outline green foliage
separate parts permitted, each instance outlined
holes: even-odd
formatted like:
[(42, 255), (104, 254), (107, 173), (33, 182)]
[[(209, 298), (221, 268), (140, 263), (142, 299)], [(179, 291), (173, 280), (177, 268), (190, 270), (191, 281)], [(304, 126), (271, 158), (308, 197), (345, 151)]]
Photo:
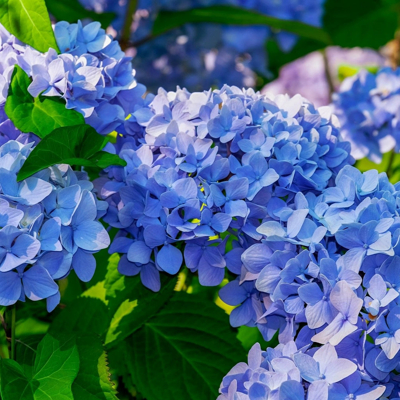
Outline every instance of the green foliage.
[[(99, 299), (88, 297), (79, 297), (65, 307), (54, 320), (50, 328), (50, 332), (63, 332), (71, 334), (78, 333), (94, 332), (98, 336), (104, 334), (108, 326), (107, 313), (107, 306)], [(68, 324), (64, 323), (68, 320)]]
[(398, 14), (399, 2), (390, 0), (327, 0), (325, 3), (324, 28), (332, 38), (334, 44), (344, 47), (368, 47), (377, 49), (393, 39), (398, 25)]
[(46, 5), (44, 0), (0, 0), (0, 23), (12, 34), (20, 40), (41, 52), (45, 52), (52, 48), (59, 51), (52, 28)]
[(56, 129), (41, 140), (28, 157), (18, 174), (18, 181), (22, 180), (41, 170), (56, 164), (65, 164), (85, 166), (99, 166), (102, 168), (112, 165), (120, 165), (125, 166), (126, 162), (115, 155), (101, 151), (105, 144), (107, 139), (97, 133), (93, 128), (88, 125), (77, 125), (70, 127), (62, 127)]
[(75, 399), (96, 400), (112, 400), (116, 399), (116, 393), (109, 376), (107, 357), (103, 344), (103, 340), (104, 334), (109, 324), (107, 308), (103, 301), (99, 299), (91, 297), (86, 297), (85, 294), (72, 302), (59, 314), (50, 327), (50, 334), (58, 335), (62, 332), (70, 336), (76, 336), (76, 344), (78, 349), (80, 360), (80, 365), (79, 372), (72, 386), (72, 391)]
[(111, 321), (106, 336), (105, 343), (109, 348), (114, 346), (140, 328), (145, 322), (156, 314), (173, 294), (173, 291), (176, 284), (176, 278), (168, 276), (165, 274), (161, 274), (161, 290), (155, 293), (143, 286), (139, 276), (129, 277), (120, 275), (117, 269), (117, 262), (110, 264), (110, 268), (105, 282), (106, 296), (111, 317)]
[(77, 340), (78, 349), (81, 362), (79, 372), (77, 377), (73, 383), (72, 388), (74, 399), (97, 400), (112, 400), (116, 399), (116, 393), (110, 380), (107, 362), (107, 355), (103, 347), (103, 343), (97, 335), (94, 334), (78, 335)]
[(147, 400), (184, 400), (188, 399), (197, 400), (215, 400), (219, 385), (223, 377), (237, 362), (245, 360), (245, 353), (235, 336), (235, 331), (229, 327), (227, 315), (215, 305), (204, 300), (202, 296), (176, 292), (167, 304), (152, 318), (146, 321), (128, 340), (130, 350), (127, 354), (127, 361), (134, 383)]
[(37, 98), (33, 98), (27, 90), (31, 82), (30, 78), (17, 64), (14, 69), (5, 106), (5, 111), (7, 115), (18, 129), (26, 133), (32, 132), (41, 138), (45, 137), (56, 128), (80, 124), (84, 124), (84, 118), (81, 114), (74, 110), (69, 110), (65, 108), (65, 101), (57, 97), (38, 96)]
[(59, 21), (66, 21), (70, 23), (76, 23), (78, 20), (89, 19), (100, 22), (103, 28), (106, 29), (111, 23), (115, 17), (115, 13), (107, 12), (100, 14), (90, 10), (85, 9), (78, 0), (70, 0), (66, 1), (54, 0), (45, 0), (48, 9), (51, 14)]
[(296, 21), (284, 20), (268, 16), (242, 8), (230, 6), (211, 6), (176, 12), (165, 11), (161, 11), (158, 15), (154, 23), (153, 30), (153, 35), (159, 35), (170, 30), (178, 27), (186, 23), (208, 22), (225, 24), (246, 26), (253, 25), (265, 25), (277, 30), (282, 30), (290, 32), (306, 38), (312, 39), (325, 44), (331, 44), (329, 36), (322, 29)]
[(72, 389), (72, 384), (77, 375), (79, 368), (79, 356), (74, 336), (66, 335), (58, 335), (57, 337), (47, 334), (41, 341), (37, 347), (35, 359), (30, 359), (33, 363), (33, 368), (22, 367), (18, 362), (8, 359), (2, 359), (0, 364), (1, 380), (1, 386), (0, 388), (2, 400), (45, 400), (49, 399), (74, 400)]

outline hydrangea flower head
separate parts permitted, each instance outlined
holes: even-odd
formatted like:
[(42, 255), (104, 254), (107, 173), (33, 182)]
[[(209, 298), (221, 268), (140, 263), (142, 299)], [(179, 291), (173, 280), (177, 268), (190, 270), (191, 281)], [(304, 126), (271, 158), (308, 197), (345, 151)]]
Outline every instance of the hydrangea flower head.
[(26, 296), (32, 300), (46, 299), (49, 312), (58, 304), (60, 297), (58, 286), (54, 281), (66, 277), (73, 269), (82, 281), (89, 281), (95, 272), (96, 262), (93, 254), (109, 246), (110, 242), (108, 234), (98, 219), (105, 211), (106, 204), (97, 200), (93, 192), (93, 186), (84, 172), (73, 172), (69, 165), (55, 165), (17, 184), (17, 174), (32, 149), (32, 143), (25, 145), (17, 141), (9, 141), (0, 147), (0, 280), (0, 305), (10, 305), (19, 300), (24, 301)]

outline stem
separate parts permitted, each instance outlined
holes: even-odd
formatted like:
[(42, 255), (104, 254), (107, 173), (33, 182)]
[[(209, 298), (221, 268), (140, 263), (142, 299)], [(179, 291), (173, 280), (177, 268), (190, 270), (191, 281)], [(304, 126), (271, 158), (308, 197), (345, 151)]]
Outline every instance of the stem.
[(395, 154), (395, 150), (394, 149), (391, 151), (390, 158), (388, 164), (387, 171), (387, 175), (389, 179), (390, 180), (392, 176), (393, 172), (393, 166)]
[(16, 324), (16, 306), (15, 303), (12, 307), (11, 312), (12, 312), (11, 317), (11, 358), (12, 360), (16, 360), (15, 346), (16, 342), (15, 332)]
[(324, 49), (321, 51), (323, 58), (324, 64), (325, 74), (327, 81), (329, 89), (329, 98), (331, 99), (333, 92), (334, 94), (335, 89), (332, 77), (330, 71), (329, 67), (329, 63), (327, 55), (326, 49)]
[(124, 24), (121, 35), (120, 44), (122, 50), (124, 51), (129, 47), (132, 22), (134, 18), (134, 15), (138, 5), (138, 0), (129, 0), (125, 17)]

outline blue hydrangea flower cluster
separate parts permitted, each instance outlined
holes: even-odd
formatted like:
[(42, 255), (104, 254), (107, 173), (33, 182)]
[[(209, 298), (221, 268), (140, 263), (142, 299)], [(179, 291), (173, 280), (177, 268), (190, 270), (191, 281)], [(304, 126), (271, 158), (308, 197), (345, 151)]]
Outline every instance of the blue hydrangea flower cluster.
[[(175, 274), (179, 271), (183, 262), (193, 272), (198, 272), (200, 283), (207, 286), (219, 285), (225, 276), (225, 266), (233, 273), (240, 274), (242, 252), (263, 238), (263, 234), (257, 231), (261, 220), (268, 218), (268, 206), (281, 197), (294, 201), (294, 194), (300, 191), (320, 191), (333, 181), (342, 166), (352, 162), (348, 143), (341, 141), (335, 120), (327, 108), (317, 110), (301, 96), (277, 96), (272, 99), (253, 91), (226, 86), (221, 89), (207, 92), (190, 93), (185, 90), (170, 92), (160, 89), (156, 96), (149, 95), (136, 105), (136, 110), (120, 129), (116, 145), (108, 150), (114, 152), (127, 162), (127, 167), (112, 167), (96, 183), (98, 192), (110, 205), (104, 219), (109, 225), (120, 229), (109, 251), (123, 253), (118, 268), (125, 275), (140, 274), (144, 285), (156, 291), (160, 288), (159, 271)], [(230, 236), (234, 238), (233, 248), (227, 251), (226, 244)]]
[(259, 344), (255, 344), (250, 351), (247, 364), (243, 362), (235, 366), (224, 378), (220, 387), (220, 395), (217, 400), (264, 400), (268, 399), (287, 400), (326, 400), (330, 399), (345, 400), (374, 400), (386, 398), (380, 396), (390, 394), (391, 390), (372, 379), (353, 362), (342, 355), (330, 343), (316, 349), (291, 341), (286, 344), (281, 344), (274, 348), (269, 348), (262, 352)]
[[(254, 71), (264, 76), (270, 76), (268, 69), (268, 57), (265, 47), (266, 39), (275, 39), (284, 51), (290, 51), (297, 42), (297, 36), (286, 32), (273, 33), (267, 26), (226, 26), (204, 23), (206, 24), (188, 24), (144, 43), (132, 50), (139, 81), (147, 86), (151, 91), (155, 91), (161, 86), (173, 91), (178, 84), (192, 90), (203, 90), (213, 86), (221, 86), (225, 84), (240, 86), (255, 86), (256, 80)], [(154, 20), (159, 11), (179, 11), (208, 6), (223, 5), (240, 7), (278, 18), (299, 21), (316, 26), (321, 26), (324, 0), (297, 0), (273, 1), (251, 0), (179, 0), (168, 1), (140, 0), (138, 5), (132, 26), (131, 39), (133, 44), (141, 42), (151, 34)], [(85, 7), (99, 11), (111, 11), (116, 13), (117, 17), (113, 24), (115, 31), (120, 32), (124, 23), (129, 1), (120, 6), (120, 2), (106, 0), (102, 1), (80, 0)]]
[(14, 65), (18, 65), (32, 78), (32, 82), (28, 89), (32, 96), (37, 97), (40, 93), (44, 96), (55, 96), (63, 98), (66, 102), (66, 107), (77, 111), (84, 115), (87, 123), (91, 125), (101, 134), (108, 134), (124, 121), (125, 117), (132, 111), (131, 106), (141, 94), (143, 90), (134, 78), (135, 72), (132, 68), (130, 57), (126, 57), (121, 50), (117, 41), (113, 41), (100, 26), (99, 22), (93, 22), (83, 26), (80, 21), (76, 24), (69, 24), (65, 22), (60, 22), (55, 25), (55, 34), (58, 45), (62, 53), (58, 55), (54, 49), (50, 49), (47, 53), (43, 54), (20, 42), (1, 27), (0, 36), (1, 45), (0, 50), (1, 57), (0, 66), (0, 121), (2, 128), (3, 142), (9, 139), (18, 139), (20, 132), (16, 132), (4, 112), (4, 107)]
[(0, 147), (0, 304), (5, 306), (13, 304), (19, 300), (24, 301), (26, 297), (32, 300), (47, 299), (47, 307), (50, 312), (60, 302), (60, 292), (55, 281), (65, 277), (74, 270), (80, 280), (85, 282), (91, 279), (95, 271), (96, 264), (94, 253), (109, 246), (110, 242), (109, 235), (98, 220), (106, 213), (107, 203), (98, 200), (93, 193), (93, 185), (88, 179), (86, 173), (73, 171), (69, 165), (59, 165), (46, 169), (18, 183), (17, 174), (31, 151), (33, 143), (24, 144), (11, 139)]
[(242, 253), (240, 275), (221, 289), (220, 298), (228, 304), (237, 306), (230, 315), (231, 325), (236, 326), (257, 326), (266, 340), (270, 340), (278, 333), (279, 342), (285, 344), (295, 340), (299, 348), (308, 345), (333, 345), (338, 355), (357, 364), (362, 379), (374, 384), (384, 384), (389, 392), (386, 398), (398, 398), (397, 379), (391, 372), (400, 369), (399, 310), (400, 258), (399, 235), (399, 184), (392, 185), (385, 174), (373, 170), (363, 173), (350, 166), (345, 166), (336, 176), (335, 185), (324, 188), (319, 196), (311, 191), (305, 194), (298, 192), (290, 201), (277, 197), (271, 199), (267, 205), (267, 215), (256, 231), (263, 236), (260, 243), (253, 244)]
[(398, 144), (400, 139), (399, 133), (400, 87), (400, 69), (394, 70), (388, 67), (382, 69), (375, 75), (364, 70), (358, 74), (345, 80), (340, 89), (333, 97), (333, 108), (341, 123), (343, 137), (352, 143), (352, 154), (357, 160), (366, 157), (377, 163), (381, 162), (382, 154), (394, 149), (399, 152)]

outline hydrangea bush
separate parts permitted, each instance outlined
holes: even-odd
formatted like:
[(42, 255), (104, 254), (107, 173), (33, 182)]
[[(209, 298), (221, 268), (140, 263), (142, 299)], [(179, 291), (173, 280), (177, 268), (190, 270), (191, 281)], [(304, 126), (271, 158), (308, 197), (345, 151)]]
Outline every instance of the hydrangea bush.
[[(226, 86), (221, 89), (202, 93), (190, 93), (185, 90), (170, 92), (160, 89), (156, 96), (147, 96), (132, 115), (118, 131), (123, 133), (111, 150), (127, 162), (127, 167), (112, 167), (97, 182), (98, 193), (110, 204), (104, 221), (116, 228), (120, 229), (110, 248), (110, 253), (119, 252), (124, 254), (119, 263), (120, 272), (127, 275), (141, 274), (143, 284), (153, 290), (160, 290), (159, 271), (175, 274), (179, 271), (183, 262), (193, 272), (198, 272), (200, 284), (207, 286), (219, 285), (225, 277), (225, 266), (233, 273), (240, 273), (240, 254), (263, 238), (257, 230), (259, 221), (268, 217), (268, 205), (285, 197), (291, 200), (297, 191), (321, 190), (334, 180), (341, 167), (353, 162), (348, 143), (341, 141), (336, 120), (327, 107), (319, 110), (300, 96), (279, 96), (269, 98), (253, 91)], [(233, 249), (226, 251), (226, 243), (230, 236), (235, 239)]]
[[(393, 155), (386, 172), (363, 168), (356, 160), (366, 156), (377, 162), (382, 154), (397, 147), (397, 70), (385, 68), (375, 74), (363, 71), (345, 82), (330, 106), (318, 107), (301, 94), (273, 94), (240, 87), (247, 72), (263, 85), (268, 64), (273, 74), (284, 64), (326, 46), (371, 47), (377, 49), (391, 39), (398, 26), (392, 2), (378, 0), (359, 7), (341, 0), (311, 1), (187, 3), (83, 1), (86, 10), (78, 1), (0, 0), (0, 292), (0, 395), (3, 400), (65, 399), (162, 400), (399, 400), (400, 342), (400, 187), (392, 175), (400, 169)], [(326, 48), (319, 53), (330, 89), (334, 88)], [(372, 32), (363, 28), (372, 22), (386, 29)], [(140, 83), (136, 82), (131, 56), (134, 52)], [(194, 87), (206, 85), (206, 90), (190, 91)], [(148, 91), (143, 82), (159, 89)], [(159, 85), (159, 76), (171, 78)], [(273, 54), (269, 65), (264, 54)], [(46, 6), (54, 16), (52, 25)], [(204, 73), (203, 56), (209, 72)]]

